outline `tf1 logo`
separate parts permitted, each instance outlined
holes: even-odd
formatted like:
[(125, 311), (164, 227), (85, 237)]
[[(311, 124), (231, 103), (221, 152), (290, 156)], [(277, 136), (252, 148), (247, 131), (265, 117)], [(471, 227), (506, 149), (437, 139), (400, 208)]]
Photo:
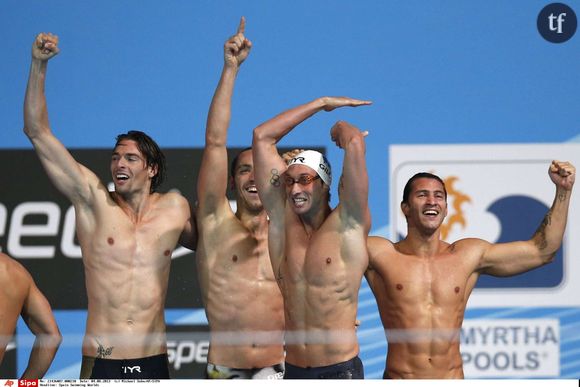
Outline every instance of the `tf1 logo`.
[(537, 22), (537, 27), (540, 34), (544, 39), (552, 43), (562, 43), (568, 41), (575, 34), (577, 27), (577, 18), (575, 12), (568, 5), (561, 3), (553, 3), (545, 6), (538, 15)]

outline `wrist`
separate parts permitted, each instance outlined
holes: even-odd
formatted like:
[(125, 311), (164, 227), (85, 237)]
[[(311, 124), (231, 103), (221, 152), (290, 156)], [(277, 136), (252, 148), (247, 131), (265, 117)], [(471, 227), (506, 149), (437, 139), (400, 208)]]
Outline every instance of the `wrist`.
[(235, 65), (231, 64), (225, 63), (223, 68), (222, 75), (222, 76), (231, 77), (236, 77), (239, 69), (239, 67)]
[(571, 193), (572, 189), (572, 187), (569, 188), (571, 189), (568, 189), (564, 187), (558, 185), (557, 187), (556, 185), (556, 194), (560, 195), (564, 194), (568, 195)]
[(48, 60), (34, 57), (32, 57), (31, 66), (31, 71), (34, 72), (45, 72), (45, 71), (47, 67)]

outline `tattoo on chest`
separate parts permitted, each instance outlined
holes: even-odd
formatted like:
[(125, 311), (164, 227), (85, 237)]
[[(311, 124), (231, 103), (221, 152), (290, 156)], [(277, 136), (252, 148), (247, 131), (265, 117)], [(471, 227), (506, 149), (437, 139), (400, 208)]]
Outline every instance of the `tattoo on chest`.
[(106, 348), (100, 343), (97, 340), (98, 345), (97, 352), (97, 358), (105, 358), (111, 355), (114, 347), (113, 346)]
[(278, 170), (276, 169), (272, 169), (271, 171), (271, 175), (270, 184), (275, 187), (279, 187), (281, 183), (280, 180), (280, 175)]

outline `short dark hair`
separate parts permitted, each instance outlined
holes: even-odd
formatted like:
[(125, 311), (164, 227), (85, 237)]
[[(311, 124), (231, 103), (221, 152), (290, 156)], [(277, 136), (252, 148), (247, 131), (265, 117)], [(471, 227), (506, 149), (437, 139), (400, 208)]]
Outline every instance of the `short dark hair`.
[(238, 152), (231, 162), (230, 167), (230, 174), (233, 178), (235, 175), (235, 169), (236, 169), (239, 158), (242, 153), (252, 149), (251, 147), (247, 147)]
[(425, 178), (432, 179), (436, 180), (442, 184), (445, 195), (445, 199), (447, 199), (447, 193), (444, 181), (438, 176), (431, 173), (425, 172), (418, 172), (408, 180), (404, 188), (403, 195), (402, 203), (408, 203), (408, 199), (410, 195), (414, 181), (421, 178)]
[(142, 131), (131, 130), (126, 133), (120, 134), (116, 137), (115, 149), (122, 140), (130, 140), (135, 141), (140, 152), (145, 156), (146, 162), (148, 167), (157, 167), (157, 174), (152, 178), (151, 185), (151, 192), (154, 192), (161, 184), (164, 181), (166, 169), (166, 160), (162, 151), (154, 140)]

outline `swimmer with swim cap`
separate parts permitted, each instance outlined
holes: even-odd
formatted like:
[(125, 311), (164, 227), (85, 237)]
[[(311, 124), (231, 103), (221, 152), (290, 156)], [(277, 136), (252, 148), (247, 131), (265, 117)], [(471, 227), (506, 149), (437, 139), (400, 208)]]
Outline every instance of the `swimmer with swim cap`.
[[(270, 219), (269, 232), (270, 259), (284, 298), (286, 321), (286, 364), (285, 379), (312, 378), (361, 379), (364, 375), (355, 328), (359, 287), (368, 262), (366, 240), (370, 226), (370, 215), (368, 207), (368, 178), (366, 170), (364, 132), (342, 120), (331, 128), (331, 139), (345, 152), (340, 188), (340, 203), (333, 210), (329, 203), (329, 191), (332, 180), (331, 166), (321, 153), (311, 150), (300, 152), (287, 162), (277, 154), (276, 144), (297, 125), (320, 110), (329, 111), (339, 107), (367, 105), (371, 102), (342, 97), (323, 97), (280, 114), (255, 129), (253, 145), (256, 179), (260, 196)], [(323, 184), (313, 184), (319, 178)]]
[(326, 185), (331, 186), (332, 181), (332, 177), (331, 168), (330, 164), (326, 158), (323, 154), (317, 151), (313, 150), (305, 150), (292, 158), (288, 163), (288, 168), (292, 165), (304, 165), (309, 167), (316, 172), (321, 179)]

